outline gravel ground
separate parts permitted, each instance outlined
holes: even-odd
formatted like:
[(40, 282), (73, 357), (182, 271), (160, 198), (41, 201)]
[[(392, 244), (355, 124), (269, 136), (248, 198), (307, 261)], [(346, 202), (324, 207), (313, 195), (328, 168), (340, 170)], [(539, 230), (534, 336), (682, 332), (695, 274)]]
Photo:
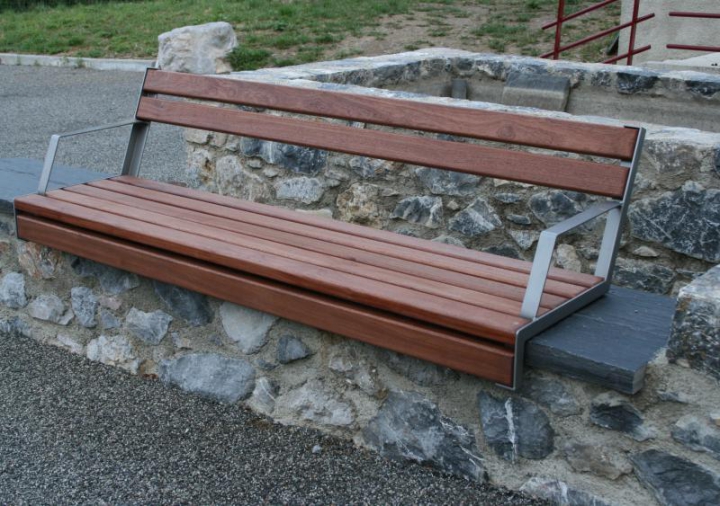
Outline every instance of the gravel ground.
[[(479, 486), (464, 480), (445, 476), (419, 465), (390, 461), (313, 430), (281, 426), (235, 406), (224, 405), (169, 388), (156, 381), (140, 379), (47, 345), (16, 336), (0, 336), (0, 504), (400, 504), (428, 504), (537, 505), (546, 504), (502, 489)], [(311, 451), (316, 444), (323, 448), (318, 454)]]
[[(144, 74), (140, 72), (106, 71), (61, 68), (0, 65), (0, 158), (24, 158), (43, 159), (51, 135), (119, 121), (132, 118)], [(114, 174), (120, 172), (130, 127), (63, 140), (57, 162), (67, 165)], [(185, 177), (186, 154), (180, 128), (166, 125), (152, 125), (142, 165), (142, 175), (153, 179), (183, 181)]]

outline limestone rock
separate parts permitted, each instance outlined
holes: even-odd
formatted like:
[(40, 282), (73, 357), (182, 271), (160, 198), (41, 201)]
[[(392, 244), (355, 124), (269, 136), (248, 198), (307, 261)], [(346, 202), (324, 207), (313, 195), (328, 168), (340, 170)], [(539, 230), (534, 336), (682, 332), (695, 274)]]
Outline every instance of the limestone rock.
[(101, 285), (103, 291), (111, 295), (118, 295), (138, 287), (140, 283), (137, 275), (89, 260), (77, 257), (71, 264), (76, 273), (82, 277), (96, 277)]
[(447, 235), (441, 235), (431, 240), (434, 242), (438, 242), (451, 245), (466, 248), (465, 244), (460, 240), (454, 237)]
[(536, 231), (514, 230), (510, 230), (509, 234), (522, 250), (526, 251), (530, 249), (533, 245), (539, 238), (540, 234)]
[(184, 390), (199, 394), (226, 403), (232, 403), (249, 398), (255, 387), (255, 371), (250, 363), (242, 359), (230, 358), (214, 354), (198, 353), (183, 356), (162, 362), (159, 371), (160, 378), (165, 382), (175, 385)]
[(96, 315), (98, 304), (97, 298), (92, 290), (86, 287), (74, 287), (71, 291), (71, 300), (72, 308), (79, 322), (83, 327), (90, 328), (97, 326)]
[(586, 492), (577, 489), (570, 486), (566, 483), (552, 478), (537, 477), (533, 477), (524, 484), (520, 489), (520, 491), (535, 497), (545, 499), (554, 505), (561, 506), (615, 506), (603, 500)]
[(117, 328), (121, 327), (121, 323), (118, 318), (105, 308), (100, 308), (100, 323), (102, 328), (106, 330)]
[(18, 309), (26, 306), (28, 302), (25, 290), (25, 277), (20, 273), (12, 272), (5, 275), (0, 282), (0, 303), (12, 309)]
[(685, 415), (675, 425), (672, 430), (672, 437), (677, 441), (695, 451), (704, 452), (709, 454), (715, 459), (720, 460), (720, 428), (709, 419), (701, 419), (692, 415)]
[(618, 450), (614, 450), (605, 446), (599, 446), (594, 444), (578, 443), (570, 443), (565, 446), (564, 451), (565, 458), (574, 470), (582, 473), (586, 472), (612, 480), (616, 480), (621, 476), (632, 472), (632, 468), (626, 460), (620, 456)]
[(556, 380), (533, 375), (525, 384), (523, 391), (525, 396), (547, 408), (554, 414), (558, 416), (565, 417), (579, 414), (582, 412), (582, 408), (575, 397), (565, 385), (563, 382)]
[(66, 314), (66, 306), (59, 297), (53, 294), (46, 294), (38, 296), (28, 307), (29, 314), (34, 318), (45, 321), (67, 325), (72, 318), (72, 314)]
[(582, 263), (578, 255), (576, 250), (573, 246), (565, 244), (559, 244), (556, 249), (556, 262), (558, 266), (564, 269), (576, 272), (582, 272)]
[(535, 216), (547, 226), (552, 226), (581, 212), (589, 201), (587, 195), (580, 193), (556, 190), (534, 193), (528, 203), (529, 208)]
[(275, 185), (276, 197), (281, 200), (292, 200), (308, 204), (314, 203), (321, 200), (325, 190), (321, 181), (316, 178), (298, 177), (277, 182)]
[(546, 414), (533, 403), (517, 397), (506, 397), (498, 398), (486, 392), (481, 392), (478, 397), (482, 425), (486, 443), (497, 454), (504, 459), (513, 462), (519, 457), (531, 459), (543, 459), (553, 452), (555, 433)]
[(502, 227), (502, 223), (494, 208), (483, 197), (478, 197), (466, 208), (455, 215), (449, 222), (449, 228), (466, 236), (473, 237), (486, 234), (496, 229)]
[(349, 168), (362, 179), (382, 179), (393, 173), (393, 163), (389, 161), (364, 157), (352, 157), (348, 162)]
[(61, 259), (60, 253), (56, 250), (31, 242), (20, 242), (17, 247), (18, 253), (18, 262), (32, 278), (39, 279), (53, 279), (58, 265)]
[(277, 165), (296, 173), (312, 176), (318, 174), (319, 171), (326, 166), (327, 160), (327, 153), (326, 151), (275, 142), (249, 138), (243, 138), (241, 145), (241, 151), (246, 156), (257, 156), (263, 159), (266, 163)]
[(615, 268), (613, 276), (613, 281), (619, 285), (635, 289), (661, 294), (665, 294), (669, 292), (676, 277), (675, 273), (672, 269), (658, 264), (646, 262), (622, 259), (618, 259)]
[(291, 391), (276, 399), (276, 412), (282, 420), (288, 421), (298, 416), (301, 420), (321, 425), (340, 427), (346, 427), (352, 425), (355, 420), (355, 414), (351, 405), (343, 401), (331, 390), (318, 380), (314, 379), (307, 382), (302, 386)]
[(72, 336), (65, 334), (60, 333), (56, 337), (56, 345), (69, 351), (72, 353), (80, 355), (85, 355), (85, 348), (82, 343), (77, 340)]
[(278, 387), (272, 381), (265, 377), (260, 377), (255, 383), (255, 387), (251, 396), (247, 402), (250, 408), (265, 415), (270, 415), (273, 411), (275, 407), (276, 398), (278, 394)]
[(641, 483), (652, 492), (659, 503), (663, 506), (706, 506), (720, 504), (720, 476), (706, 468), (687, 460), (662, 451), (653, 449), (635, 455), (631, 457), (636, 476)]
[(136, 356), (133, 347), (126, 337), (120, 335), (114, 336), (109, 336), (101, 335), (101, 336), (89, 342), (86, 348), (86, 355), (88, 359), (108, 365), (118, 367), (126, 370), (132, 374), (137, 374), (140, 362)]
[(291, 335), (282, 335), (278, 341), (277, 356), (278, 363), (287, 364), (310, 356), (314, 353), (303, 341), (296, 337)]
[(334, 350), (329, 359), (328, 364), (329, 369), (345, 378), (348, 383), (358, 388), (369, 396), (378, 398), (382, 396), (385, 391), (385, 388), (378, 375), (377, 369), (369, 364), (367, 360), (360, 358), (353, 348), (351, 348), (345, 351)]
[(416, 169), (415, 173), (422, 185), (435, 195), (466, 196), (475, 194), (481, 178), (473, 175), (453, 171), (422, 167)]
[(167, 284), (157, 281), (153, 281), (153, 285), (155, 292), (158, 296), (168, 307), (173, 312), (175, 316), (181, 318), (194, 327), (202, 326), (211, 322), (213, 318), (213, 313), (210, 307), (207, 297), (199, 293), (187, 290), (174, 285)]
[(144, 342), (150, 345), (156, 345), (160, 343), (167, 333), (169, 326), (173, 319), (170, 315), (160, 310), (157, 310), (149, 313), (141, 311), (133, 307), (126, 317), (126, 323), (127, 329)]
[(223, 327), (232, 341), (236, 343), (239, 349), (246, 354), (253, 354), (258, 352), (267, 343), (268, 337), (268, 332), (277, 319), (275, 316), (248, 308), (225, 302), (220, 306), (220, 314)]
[(399, 202), (395, 208), (392, 215), (393, 218), (402, 219), (406, 221), (424, 226), (428, 228), (437, 228), (441, 226), (443, 218), (442, 199), (438, 197), (420, 196), (414, 196), (403, 199)]
[(530, 217), (526, 215), (510, 214), (507, 217), (508, 220), (518, 225), (527, 226), (531, 225), (532, 221)]
[(379, 190), (379, 186), (359, 183), (353, 183), (349, 189), (339, 195), (336, 200), (336, 204), (339, 212), (339, 219), (343, 221), (367, 225), (380, 229), (384, 222), (382, 213), (378, 204)]
[(506, 204), (513, 204), (518, 202), (522, 200), (522, 196), (516, 193), (500, 192), (501, 193), (496, 193), (493, 197), (500, 202)]
[(231, 24), (224, 22), (215, 22), (199, 25), (181, 27), (162, 34), (158, 38), (159, 46), (157, 63), (159, 68), (170, 71), (198, 74), (218, 74), (231, 72), (232, 68), (224, 58), (237, 46), (237, 39)]
[(428, 465), (448, 473), (483, 483), (487, 479), (482, 457), (478, 452), (472, 432), (443, 415), (435, 404), (417, 393), (411, 392), (391, 392), (376, 416), (368, 424), (362, 433), (366, 444), (384, 456), (395, 459), (405, 459)]
[(270, 193), (263, 179), (255, 174), (250, 173), (243, 169), (237, 156), (226, 156), (217, 160), (215, 169), (217, 190), (222, 194), (235, 197), (240, 199), (252, 201), (263, 201), (269, 199)]
[(415, 383), (421, 386), (434, 386), (457, 380), (459, 376), (455, 371), (429, 362), (388, 350), (383, 349), (378, 351), (379, 356), (390, 369), (401, 375), (406, 377)]
[(655, 437), (653, 431), (648, 428), (644, 425), (644, 420), (640, 412), (631, 404), (619, 396), (611, 393), (599, 394), (593, 401), (590, 412), (590, 421), (596, 425), (611, 430), (618, 431), (629, 436), (637, 441), (643, 441)]

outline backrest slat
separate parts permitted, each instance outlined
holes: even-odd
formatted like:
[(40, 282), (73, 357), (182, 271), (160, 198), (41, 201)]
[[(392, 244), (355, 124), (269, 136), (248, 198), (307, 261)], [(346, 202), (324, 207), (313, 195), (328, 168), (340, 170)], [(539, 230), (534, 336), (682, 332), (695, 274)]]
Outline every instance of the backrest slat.
[(476, 109), (389, 98), (369, 96), (333, 91), (302, 88), (291, 86), (169, 72), (153, 70), (148, 73), (144, 87), (145, 92), (208, 100), (232, 104), (266, 108), (290, 112), (447, 134), (618, 159), (628, 161), (632, 159), (637, 138), (637, 130), (626, 128)]
[(274, 141), (437, 168), (453, 170), (479, 175), (618, 198), (622, 198), (629, 171), (624, 167), (540, 154), (529, 153), (416, 136), (347, 126), (311, 120), (276, 116), (240, 110), (151, 97), (141, 97), (137, 117), (142, 120), (153, 121)]

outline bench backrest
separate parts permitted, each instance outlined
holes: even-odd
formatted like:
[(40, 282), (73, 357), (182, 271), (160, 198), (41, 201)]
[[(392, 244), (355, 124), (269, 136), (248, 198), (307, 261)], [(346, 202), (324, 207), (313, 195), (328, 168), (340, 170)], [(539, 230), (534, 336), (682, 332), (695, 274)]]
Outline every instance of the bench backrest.
[[(419, 137), (417, 131), (443, 134), (594, 156), (630, 162), (635, 154), (639, 131), (635, 128), (601, 125), (397, 99), (232, 79), (148, 70), (136, 115), (138, 120), (153, 121), (394, 161), (617, 198), (623, 198), (630, 171), (627, 163), (621, 165), (505, 149), (429, 137)], [(175, 96), (300, 114), (311, 117), (287, 117), (177, 100)], [(319, 120), (314, 117), (338, 119), (375, 125), (403, 128), (401, 132), (356, 127)]]

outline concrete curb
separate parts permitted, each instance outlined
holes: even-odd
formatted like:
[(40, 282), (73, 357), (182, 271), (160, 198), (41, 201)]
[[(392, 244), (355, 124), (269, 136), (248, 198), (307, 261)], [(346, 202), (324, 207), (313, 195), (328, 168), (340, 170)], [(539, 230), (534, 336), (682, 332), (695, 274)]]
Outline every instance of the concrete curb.
[(147, 68), (155, 65), (155, 60), (125, 59), (85, 58), (77, 57), (21, 54), (8, 53), (0, 53), (0, 65), (40, 66), (78, 68), (85, 68), (97, 70), (106, 70), (133, 71), (142, 72)]

